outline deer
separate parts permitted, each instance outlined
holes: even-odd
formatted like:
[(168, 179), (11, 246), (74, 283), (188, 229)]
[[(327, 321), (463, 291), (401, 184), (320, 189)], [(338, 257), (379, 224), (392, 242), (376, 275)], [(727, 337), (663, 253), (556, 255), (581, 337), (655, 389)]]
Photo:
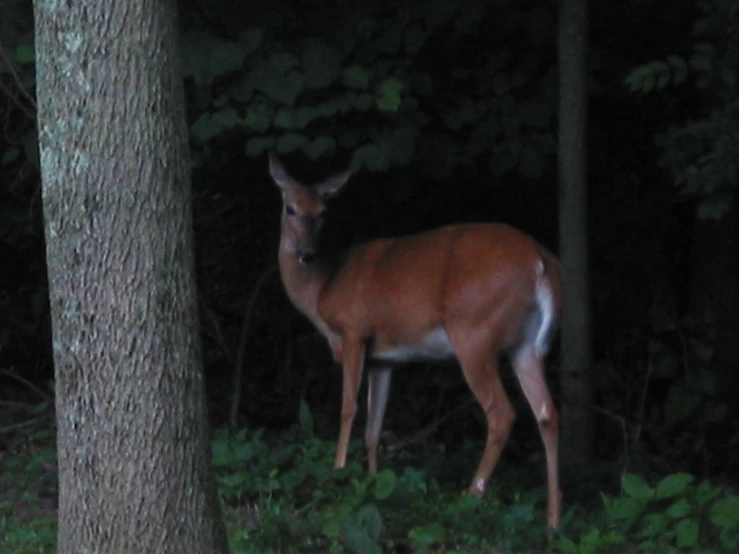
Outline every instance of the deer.
[(368, 392), (365, 440), (370, 475), (378, 471), (378, 444), (388, 400), (393, 368), (411, 361), (456, 359), (468, 385), (487, 418), (487, 436), (482, 457), (468, 491), (481, 498), (510, 434), (516, 416), (499, 375), (500, 354), (507, 354), (526, 400), (533, 412), (544, 447), (547, 471), (547, 520), (549, 536), (560, 524), (561, 501), (558, 446), (559, 416), (545, 379), (545, 358), (558, 329), (563, 304), (559, 260), (527, 234), (501, 223), (453, 224), (412, 235), (374, 240), (352, 247), (336, 260), (323, 259), (318, 248), (328, 200), (340, 192), (354, 173), (348, 169), (310, 187), (292, 178), (275, 152), (269, 152), (269, 173), (282, 195), (281, 233), (278, 252), (279, 273), (289, 300), (327, 340), (335, 361), (342, 367), (341, 419), (334, 468), (344, 468), (365, 364), (368, 368)]

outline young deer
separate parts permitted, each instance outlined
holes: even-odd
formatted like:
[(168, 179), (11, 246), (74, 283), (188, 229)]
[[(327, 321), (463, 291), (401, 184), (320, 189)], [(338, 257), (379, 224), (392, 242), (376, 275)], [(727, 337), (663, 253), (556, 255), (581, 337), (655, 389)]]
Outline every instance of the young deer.
[(371, 241), (350, 249), (335, 266), (324, 262), (317, 250), (327, 199), (338, 193), (352, 175), (347, 170), (311, 188), (292, 179), (274, 152), (269, 155), (270, 175), (282, 192), (283, 206), (279, 252), (280, 274), (290, 300), (327, 338), (334, 357), (343, 367), (342, 419), (334, 467), (344, 467), (365, 360), (369, 365), (368, 418), (365, 438), (371, 474), (377, 472), (377, 448), (389, 392), (392, 366), (414, 360), (457, 358), (467, 383), (487, 416), (488, 431), (484, 453), (469, 490), (480, 497), (508, 438), (515, 414), (499, 377), (499, 353), (508, 353), (525, 396), (535, 416), (546, 453), (548, 489), (547, 521), (550, 529), (557, 529), (560, 521), (560, 494), (558, 480), (558, 413), (550, 395), (544, 375), (544, 359), (557, 328), (562, 304), (558, 259), (528, 236), (501, 223), (452, 225), (409, 236)]

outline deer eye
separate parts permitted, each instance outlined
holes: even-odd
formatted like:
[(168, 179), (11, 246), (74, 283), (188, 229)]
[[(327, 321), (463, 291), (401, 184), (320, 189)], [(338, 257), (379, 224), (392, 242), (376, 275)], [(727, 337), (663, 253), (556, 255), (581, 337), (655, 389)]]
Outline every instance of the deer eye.
[(296, 210), (291, 206), (290, 205), (286, 205), (285, 208), (285, 213), (288, 215), (292, 216), (296, 214)]

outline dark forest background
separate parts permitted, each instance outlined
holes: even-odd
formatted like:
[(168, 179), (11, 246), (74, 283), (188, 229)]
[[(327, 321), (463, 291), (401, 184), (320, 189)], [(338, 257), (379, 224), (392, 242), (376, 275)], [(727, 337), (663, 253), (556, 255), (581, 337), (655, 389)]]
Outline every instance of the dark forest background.
[[(198, 276), (211, 425), (259, 428), (275, 437), (298, 423), (308, 407), (317, 435), (332, 440), (338, 426), (340, 376), (321, 337), (289, 304), (275, 270), (281, 198), (267, 175), (266, 151), (276, 149), (297, 178), (312, 183), (350, 165), (360, 170), (340, 197), (333, 201), (325, 232), (329, 248), (340, 248), (370, 238), (403, 234), (458, 221), (506, 221), (558, 252), (557, 101), (557, 3), (543, 0), (431, 1), (252, 0), (248, 2), (182, 0), (180, 4), (181, 36), (192, 149)], [(739, 156), (739, 104), (737, 94), (739, 7), (732, 1), (607, 0), (590, 5), (588, 169), (595, 392), (591, 408), (597, 423), (595, 475), (615, 481), (621, 468), (656, 474), (685, 471), (735, 484), (739, 461), (738, 404), (737, 218), (734, 200)], [(0, 5), (0, 399), (5, 412), (12, 403), (37, 405), (50, 390), (53, 377), (35, 122), (32, 2), (7, 0)], [(482, 415), (473, 403), (454, 411), (470, 397), (459, 372), (422, 366), (397, 373), (384, 427), (398, 438), (442, 420), (431, 439), (454, 452), (476, 441), (482, 430)], [(523, 464), (542, 447), (514, 384), (508, 383), (520, 416), (502, 464)], [(550, 364), (556, 394), (557, 351)], [(235, 414), (235, 378), (243, 372)]]

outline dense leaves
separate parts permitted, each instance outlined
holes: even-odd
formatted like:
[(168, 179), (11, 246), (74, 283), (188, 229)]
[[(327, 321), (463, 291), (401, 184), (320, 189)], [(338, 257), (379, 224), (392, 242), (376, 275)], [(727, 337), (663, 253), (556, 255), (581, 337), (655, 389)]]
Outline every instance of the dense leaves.
[[(379, 172), (415, 160), (421, 132), (447, 135), (449, 142), (462, 143), (462, 150), (445, 151), (452, 164), (470, 163), (479, 157), (488, 158), (497, 175), (517, 168), (527, 177), (539, 177), (545, 169), (545, 160), (553, 151), (554, 59), (538, 57), (533, 51), (547, 36), (555, 15), (551, 9), (523, 6), (512, 11), (517, 15), (500, 19), (492, 16), (488, 2), (473, 2), (463, 8), (443, 2), (414, 2), (390, 9), (388, 3), (354, 5), (352, 10), (318, 6), (341, 32), (338, 37), (325, 38), (325, 20), (310, 17), (297, 31), (291, 18), (282, 19), (277, 27), (253, 28), (229, 40), (211, 37), (199, 30), (185, 34), (185, 74), (198, 87), (193, 108), (200, 114), (193, 126), (193, 135), (204, 144), (224, 135), (230, 138), (237, 121), (247, 134), (247, 156), (258, 156), (275, 145), (283, 154), (298, 151), (312, 159), (333, 155), (337, 147), (353, 152), (352, 165)], [(427, 67), (429, 56), (447, 57), (443, 49), (464, 50), (472, 42), (480, 49), (474, 56), (449, 59), (450, 66)], [(505, 40), (526, 21), (527, 49), (513, 48)], [(495, 26), (495, 32), (480, 33), (481, 22)], [(512, 139), (518, 146), (505, 149), (495, 145)], [(318, 139), (327, 135), (339, 138), (338, 144)], [(224, 104), (233, 109), (221, 116)]]

